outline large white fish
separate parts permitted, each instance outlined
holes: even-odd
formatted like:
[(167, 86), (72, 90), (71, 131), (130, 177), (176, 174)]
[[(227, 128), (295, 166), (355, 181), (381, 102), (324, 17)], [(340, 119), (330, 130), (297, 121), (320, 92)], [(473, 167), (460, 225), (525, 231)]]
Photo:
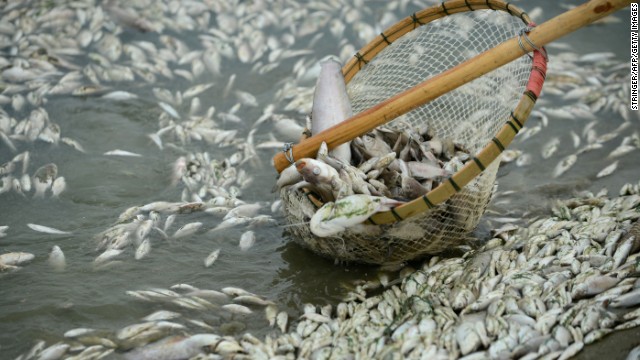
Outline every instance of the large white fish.
[(174, 233), (173, 238), (177, 239), (180, 238), (192, 235), (198, 231), (202, 225), (202, 223), (200, 222), (193, 222), (185, 225), (180, 228)]
[(56, 271), (62, 271), (66, 268), (66, 263), (65, 256), (60, 247), (55, 244), (51, 249), (49, 254), (48, 261), (49, 265)]
[(34, 173), (33, 177), (32, 184), (35, 190), (34, 198), (43, 198), (45, 193), (51, 186), (54, 180), (57, 176), (58, 170), (56, 165), (52, 163), (45, 165), (41, 167)]
[(57, 229), (41, 225), (28, 223), (27, 226), (33, 230), (39, 232), (51, 234), (64, 235), (71, 234), (71, 232), (62, 231)]
[(50, 346), (40, 352), (38, 359), (43, 360), (61, 359), (66, 353), (70, 346), (70, 345), (63, 343), (57, 343)]
[(124, 354), (124, 359), (137, 360), (144, 360), (149, 359), (160, 360), (187, 359), (202, 353), (202, 349), (206, 346), (210, 345), (214, 345), (220, 340), (220, 336), (212, 334), (197, 334), (189, 337), (179, 336), (170, 337), (136, 349)]
[(310, 221), (310, 229), (316, 236), (323, 237), (331, 236), (361, 223), (375, 213), (388, 210), (403, 203), (402, 202), (387, 198), (360, 194), (347, 196), (334, 202), (328, 202), (315, 213)]
[(0, 254), (0, 264), (5, 265), (10, 265), (14, 266), (23, 264), (32, 260), (36, 257), (33, 254), (24, 252), (9, 252), (11, 253)]
[(116, 257), (120, 255), (125, 250), (119, 249), (108, 249), (94, 259), (94, 264), (101, 264), (111, 260)]
[(53, 182), (52, 187), (51, 185), (52, 195), (54, 197), (58, 197), (66, 188), (66, 182), (64, 177), (57, 177)]
[(116, 156), (125, 156), (136, 157), (140, 157), (143, 155), (135, 153), (123, 150), (117, 149), (103, 153), (105, 154), (103, 155)]
[(239, 242), (239, 246), (240, 250), (245, 251), (252, 247), (254, 245), (255, 241), (255, 235), (253, 231), (248, 231), (244, 233), (243, 233)]
[(204, 264), (207, 268), (213, 265), (213, 264), (217, 259), (219, 255), (221, 249), (216, 249), (207, 256), (204, 261)]
[(135, 254), (135, 260), (139, 260), (145, 257), (150, 253), (151, 247), (149, 239), (144, 239), (137, 248)]
[[(337, 60), (329, 59), (324, 61), (320, 64), (321, 68), (315, 89), (312, 110), (312, 134), (315, 135), (351, 117), (352, 115), (352, 110), (341, 69), (341, 65)], [(350, 141), (333, 149), (329, 154), (348, 164), (351, 160)]]

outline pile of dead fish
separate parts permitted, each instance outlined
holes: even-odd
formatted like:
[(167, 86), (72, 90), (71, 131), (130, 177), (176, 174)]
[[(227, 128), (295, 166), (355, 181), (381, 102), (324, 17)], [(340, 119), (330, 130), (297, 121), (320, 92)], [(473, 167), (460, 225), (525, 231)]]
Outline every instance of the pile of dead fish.
[[(171, 233), (170, 229), (179, 216), (199, 212), (222, 218), (221, 222), (207, 232), (211, 233), (238, 226), (245, 225), (252, 228), (276, 223), (270, 214), (258, 214), (264, 206), (259, 203), (248, 203), (238, 198), (242, 191), (251, 181), (244, 170), (235, 168), (242, 158), (241, 152), (221, 161), (211, 159), (209, 153), (203, 152), (181, 157), (175, 162), (173, 178), (183, 186), (182, 202), (159, 201), (140, 206), (132, 206), (119, 215), (117, 224), (96, 235), (97, 250), (102, 252), (94, 261), (94, 265), (101, 267), (108, 266), (128, 248), (135, 248), (135, 260), (141, 260), (151, 252), (152, 242), (173, 241), (191, 236), (199, 231), (204, 226), (202, 221), (187, 222)], [(255, 233), (249, 229), (239, 239), (240, 250), (248, 250), (255, 242)], [(216, 249), (203, 261), (208, 268), (218, 257), (220, 250)]]
[(303, 206), (287, 210), (292, 212), (303, 211), (305, 216), (310, 219), (310, 230), (317, 236), (324, 237), (334, 235), (348, 228), (353, 229), (376, 212), (387, 210), (425, 194), (435, 187), (444, 179), (461, 169), (465, 162), (470, 159), (469, 151), (449, 139), (440, 139), (426, 129), (408, 129), (404, 131), (381, 128), (351, 141), (351, 164), (330, 155), (327, 146), (323, 143), (315, 159), (307, 158), (300, 159), (282, 172), (277, 182), (282, 195), (290, 191), (298, 191), (304, 187), (317, 195), (326, 204), (317, 211), (311, 206)]
[[(578, 197), (559, 202), (552, 208), (550, 216), (533, 220), (527, 227), (511, 227), (495, 231), (496, 236), (477, 249), (453, 258), (431, 257), (417, 271), (404, 271), (404, 277), (388, 283), (381, 295), (368, 296), (364, 285), (358, 285), (345, 301), (335, 306), (306, 305), (303, 313), (287, 334), (270, 333), (262, 341), (249, 333), (236, 337), (205, 333), (192, 333), (184, 325), (174, 322), (179, 316), (167, 310), (151, 315), (143, 323), (129, 326), (109, 336), (77, 330), (65, 338), (83, 341), (52, 345), (44, 350), (45, 344), (40, 341), (23, 359), (35, 358), (44, 351), (60, 350), (60, 356), (88, 352), (103, 354), (135, 347), (124, 354), (128, 358), (148, 358), (165, 354), (165, 359), (230, 357), (237, 358), (337, 358), (348, 357), (381, 358), (388, 356), (412, 357), (483, 359), (487, 358), (566, 359), (580, 351), (584, 345), (594, 342), (613, 331), (640, 325), (640, 282), (637, 277), (640, 242), (640, 184), (626, 184), (618, 197), (608, 198), (605, 191), (597, 194), (583, 193)], [(128, 293), (141, 300), (169, 303), (184, 309), (206, 309), (233, 298), (232, 304), (264, 307), (269, 324), (287, 330), (288, 316), (269, 301), (240, 289), (202, 290), (178, 283), (172, 289), (155, 289)], [(249, 315), (250, 309), (227, 304), (228, 313)], [(188, 323), (210, 330), (211, 325), (196, 320)], [(133, 338), (140, 333), (140, 343), (124, 341)]]
[[(459, 170), (470, 159), (469, 152), (462, 144), (456, 144), (450, 139), (440, 139), (426, 129), (408, 129), (403, 131), (380, 128), (368, 134), (354, 139), (351, 146), (352, 158), (351, 165), (327, 154), (324, 146), (315, 159), (301, 159), (286, 170), (277, 183), (281, 188), (295, 182), (290, 190), (294, 190), (302, 186), (308, 186), (313, 191), (320, 195), (323, 201), (332, 201), (342, 196), (361, 194), (383, 196), (402, 201), (410, 200), (425, 194), (437, 186), (443, 179)], [(303, 184), (297, 182), (304, 180)]]
[[(104, 358), (116, 352), (123, 353), (126, 359), (186, 359), (201, 353), (204, 348), (226, 355), (242, 352), (242, 348), (232, 336), (246, 328), (245, 322), (252, 319), (256, 314), (253, 309), (264, 309), (268, 319), (285, 331), (288, 319), (287, 312), (279, 312), (275, 304), (269, 300), (240, 288), (232, 287), (224, 287), (221, 291), (197, 288), (188, 284), (174, 284), (170, 289), (153, 288), (146, 290), (126, 291), (128, 295), (139, 301), (151, 303), (163, 308), (142, 318), (142, 322), (126, 326), (116, 331), (90, 328), (77, 328), (66, 331), (60, 341), (47, 347), (45, 341), (38, 341), (22, 359), (58, 359), (63, 358), (96, 359)], [(218, 335), (210, 333), (191, 335), (194, 330), (217, 331), (226, 335)], [(211, 312), (221, 308), (221, 313)]]
[[(27, 171), (30, 161), (30, 153), (26, 151), (17, 155), (11, 160), (3, 164), (0, 168), (1, 179), (0, 194), (11, 191), (23, 196), (29, 195), (33, 189), (33, 197), (38, 198), (43, 198), (51, 192), (50, 197), (58, 197), (66, 188), (66, 182), (64, 177), (58, 175), (58, 168), (56, 164), (52, 163), (44, 165), (39, 168), (30, 176)], [(22, 163), (19, 168), (17, 163)], [(22, 169), (17, 171), (15, 169)]]

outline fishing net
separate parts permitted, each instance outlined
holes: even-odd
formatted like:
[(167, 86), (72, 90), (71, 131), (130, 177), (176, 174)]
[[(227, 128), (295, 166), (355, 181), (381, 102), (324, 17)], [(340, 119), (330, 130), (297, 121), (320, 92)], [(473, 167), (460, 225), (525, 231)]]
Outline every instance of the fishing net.
[[(471, 231), (476, 227), (493, 193), (499, 161), (493, 161), (521, 128), (535, 100), (535, 95), (526, 90), (535, 67), (532, 57), (523, 53), (521, 57), (391, 121), (383, 126), (400, 131), (408, 127), (427, 128), (439, 138), (447, 138), (466, 147), (471, 155), (465, 167), (427, 194), (409, 204), (413, 209), (404, 212), (407, 216), (392, 212), (393, 222), (385, 225), (371, 217), (365, 230), (347, 230), (332, 237), (317, 237), (310, 231), (308, 214), (314, 212), (319, 204), (304, 191), (292, 191), (287, 187), (280, 189), (292, 235), (297, 242), (319, 254), (338, 260), (380, 264), (398, 263), (436, 253), (465, 243)], [(343, 69), (354, 114), (366, 110), (507, 40), (518, 36), (530, 21), (525, 13), (513, 6), (499, 1), (466, 2), (447, 2), (414, 14), (386, 31), (357, 54)]]

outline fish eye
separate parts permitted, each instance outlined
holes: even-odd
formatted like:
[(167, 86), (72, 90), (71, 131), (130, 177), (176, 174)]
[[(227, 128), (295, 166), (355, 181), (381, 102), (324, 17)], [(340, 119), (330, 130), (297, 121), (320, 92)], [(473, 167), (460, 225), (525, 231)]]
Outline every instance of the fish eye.
[(313, 173), (316, 175), (319, 175), (320, 173), (320, 169), (316, 167), (316, 168), (313, 169)]

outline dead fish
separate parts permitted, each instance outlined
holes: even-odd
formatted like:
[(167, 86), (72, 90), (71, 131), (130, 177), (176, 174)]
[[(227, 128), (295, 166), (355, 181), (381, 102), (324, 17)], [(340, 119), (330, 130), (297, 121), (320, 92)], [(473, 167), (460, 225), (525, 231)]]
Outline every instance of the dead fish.
[(267, 305), (265, 308), (265, 316), (268, 322), (270, 327), (272, 327), (275, 325), (277, 313), (278, 313), (278, 309), (276, 305)]
[(149, 254), (151, 249), (150, 240), (148, 239), (144, 239), (137, 248), (135, 252), (135, 260), (139, 260), (145, 257)]
[(60, 359), (66, 354), (70, 347), (70, 344), (61, 343), (57, 343), (46, 348), (41, 351), (38, 356), (38, 360), (53, 360)]
[(24, 173), (20, 179), (20, 183), (22, 188), (25, 192), (29, 192), (30, 191), (32, 187), (31, 178), (28, 174)]
[(573, 131), (571, 131), (570, 135), (571, 135), (573, 143), (574, 148), (578, 148), (580, 146), (581, 140), (581, 139), (578, 134), (577, 134)]
[(279, 175), (278, 179), (276, 182), (276, 187), (274, 187), (273, 191), (280, 189), (285, 186), (296, 184), (302, 180), (302, 176), (295, 165), (293, 164), (283, 170)]
[(243, 204), (236, 207), (229, 211), (223, 218), (223, 220), (233, 217), (254, 217), (261, 208), (263, 206), (255, 202), (250, 204)]
[(138, 157), (142, 157), (142, 155), (140, 154), (135, 153), (123, 150), (117, 149), (114, 150), (105, 152), (104, 155), (111, 156), (119, 156)]
[(244, 91), (236, 90), (235, 93), (236, 96), (240, 102), (242, 104), (246, 106), (254, 107), (258, 106), (258, 103), (256, 97), (252, 94)]
[(215, 84), (213, 83), (209, 83), (207, 84), (198, 84), (194, 86), (189, 88), (183, 92), (182, 97), (183, 99), (187, 99), (192, 98), (199, 95), (210, 88)]
[(572, 154), (564, 158), (558, 163), (554, 169), (553, 173), (553, 177), (556, 178), (562, 175), (563, 174), (570, 168), (574, 165), (577, 160), (577, 156), (576, 154)]
[(23, 264), (32, 260), (35, 258), (34, 254), (29, 253), (25, 252), (9, 252), (11, 253), (0, 254), (0, 265), (16, 266)]
[(184, 225), (177, 230), (176, 231), (173, 236), (174, 239), (182, 238), (188, 236), (189, 236), (195, 233), (201, 228), (203, 224), (200, 222), (193, 222), (185, 225)]
[(543, 146), (542, 151), (542, 157), (543, 159), (547, 159), (551, 157), (558, 149), (558, 147), (560, 143), (560, 141), (559, 137), (554, 137), (551, 139)]
[(216, 249), (207, 256), (204, 261), (204, 264), (207, 268), (213, 265), (213, 264), (217, 259), (220, 253), (221, 249)]
[(242, 305), (236, 304), (227, 304), (222, 306), (222, 308), (234, 314), (243, 315), (248, 315), (253, 313), (253, 311), (247, 307)]
[(532, 162), (532, 158), (531, 154), (527, 153), (524, 153), (516, 159), (516, 166), (520, 167), (530, 165)]
[(621, 295), (614, 299), (610, 302), (609, 306), (616, 308), (627, 307), (631, 307), (640, 304), (640, 287), (627, 293)]
[(282, 332), (282, 333), (286, 333), (288, 322), (288, 314), (284, 311), (282, 311), (276, 315), (276, 323), (278, 327)]
[(174, 319), (181, 316), (181, 314), (179, 313), (166, 310), (159, 310), (141, 319), (148, 322), (157, 321), (169, 320)]
[(139, 242), (140, 241), (144, 240), (150, 232), (153, 226), (153, 222), (150, 218), (141, 222), (140, 223), (136, 230), (136, 238)]
[(212, 233), (220, 230), (229, 228), (245, 224), (251, 221), (252, 220), (251, 218), (243, 217), (235, 217), (225, 220), (218, 225), (214, 228), (208, 231), (208, 233)]
[(263, 299), (259, 297), (250, 295), (241, 295), (241, 296), (234, 297), (233, 302), (241, 304), (252, 305), (262, 306), (275, 305), (274, 303), (268, 300)]
[(608, 158), (612, 158), (621, 156), (631, 152), (636, 149), (636, 147), (632, 145), (626, 144), (623, 143), (611, 152), (608, 156)]
[(255, 235), (253, 231), (248, 231), (244, 233), (243, 233), (241, 237), (239, 242), (239, 246), (241, 251), (245, 251), (252, 247), (254, 245), (255, 241)]
[(229, 301), (229, 296), (222, 292), (214, 290), (202, 289), (196, 289), (187, 293), (186, 295), (189, 296), (201, 298), (213, 301), (219, 303), (225, 303)]
[(94, 263), (95, 265), (102, 264), (108, 261), (109, 261), (123, 253), (124, 250), (120, 249), (108, 249), (94, 259)]
[(80, 152), (84, 153), (86, 152), (82, 146), (75, 140), (67, 137), (63, 137), (59, 140), (63, 143), (69, 146), (70, 146)]
[(245, 295), (252, 296), (257, 296), (257, 295), (238, 287), (226, 287), (221, 289), (222, 292), (227, 295), (233, 297), (241, 296)]
[(595, 177), (599, 178), (610, 175), (616, 170), (618, 165), (618, 161), (616, 160), (611, 164), (607, 166), (599, 172), (598, 173)]
[(180, 335), (167, 338), (142, 347), (137, 348), (124, 354), (124, 358), (128, 360), (164, 360), (187, 359), (202, 353), (205, 346), (212, 346), (220, 341), (220, 336), (212, 334), (197, 334), (189, 337), (185, 337)]
[[(313, 99), (312, 114), (312, 134), (317, 134), (342, 122), (352, 116), (352, 111), (341, 68), (341, 65), (337, 60), (329, 59), (320, 63), (320, 74), (317, 81)], [(349, 163), (351, 159), (350, 143), (347, 142), (338, 146), (331, 150), (330, 154), (345, 163)]]
[(357, 194), (344, 197), (334, 202), (328, 202), (315, 212), (310, 221), (310, 229), (316, 236), (323, 237), (331, 236), (363, 222), (369, 217), (377, 212), (388, 210), (403, 203), (399, 201), (383, 197), (379, 197), (360, 194)]
[(40, 198), (44, 197), (45, 192), (50, 188), (55, 178), (57, 177), (58, 169), (56, 165), (52, 163), (49, 163), (37, 169), (33, 176), (32, 184), (35, 189), (34, 198)]
[(112, 91), (102, 96), (101, 98), (118, 101), (124, 101), (128, 100), (137, 99), (138, 97), (137, 95), (126, 91)]
[(521, 154), (522, 156), (522, 151), (513, 149), (507, 149), (501, 153), (500, 159), (501, 163), (508, 163), (512, 162), (517, 159)]
[(171, 226), (175, 220), (175, 219), (177, 215), (175, 214), (171, 214), (166, 218), (165, 223), (163, 229), (166, 233)]
[(176, 110), (170, 105), (164, 102), (160, 101), (158, 103), (162, 109), (163, 110), (169, 115), (175, 119), (180, 120), (180, 116)]
[(412, 177), (422, 179), (432, 179), (446, 176), (451, 175), (451, 172), (437, 166), (429, 164), (424, 162), (411, 161), (406, 162)]
[(64, 177), (57, 177), (53, 182), (52, 187), (51, 185), (52, 196), (57, 198), (66, 188), (66, 182)]
[[(272, 119), (274, 123), (275, 130), (283, 137), (282, 140), (298, 141), (305, 130), (305, 128), (292, 119), (273, 116)], [(263, 148), (268, 147), (276, 147), (282, 149), (284, 143), (280, 141), (268, 141), (260, 144), (259, 147)]]
[(598, 294), (609, 289), (619, 283), (621, 280), (614, 276), (602, 275), (593, 275), (573, 287), (571, 293), (572, 299), (580, 299)]
[(57, 229), (41, 225), (28, 223), (27, 226), (33, 230), (39, 232), (50, 234), (62, 235), (66, 235), (73, 234), (70, 232), (62, 231)]
[(66, 268), (66, 263), (65, 256), (60, 247), (55, 244), (51, 249), (49, 254), (48, 261), (49, 265), (56, 271), (62, 271)]
[(297, 161), (295, 164), (297, 171), (301, 174), (305, 181), (315, 185), (326, 185), (330, 186), (332, 180), (339, 177), (337, 170), (325, 163), (311, 158), (304, 158)]

